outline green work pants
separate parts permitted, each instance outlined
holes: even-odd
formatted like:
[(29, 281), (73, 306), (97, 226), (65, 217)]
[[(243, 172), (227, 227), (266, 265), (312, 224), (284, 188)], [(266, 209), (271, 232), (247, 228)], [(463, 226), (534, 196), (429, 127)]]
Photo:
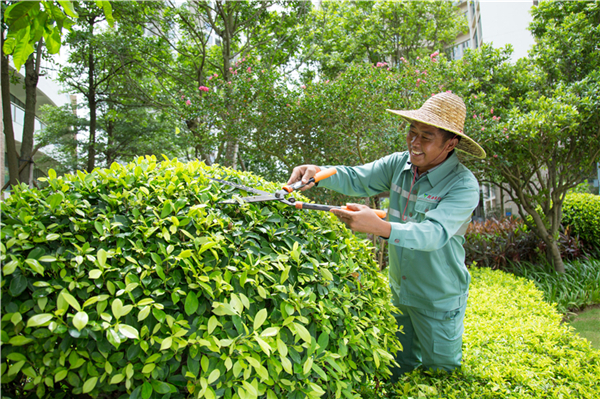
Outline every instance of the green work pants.
[(397, 336), (402, 345), (402, 350), (396, 353), (396, 362), (401, 366), (393, 369), (392, 382), (396, 382), (400, 376), (413, 370), (419, 366), (427, 369), (451, 371), (461, 366), (462, 356), (462, 337), (464, 328), (465, 305), (451, 311), (432, 311), (401, 305), (396, 307), (402, 312), (394, 314), (399, 328)]

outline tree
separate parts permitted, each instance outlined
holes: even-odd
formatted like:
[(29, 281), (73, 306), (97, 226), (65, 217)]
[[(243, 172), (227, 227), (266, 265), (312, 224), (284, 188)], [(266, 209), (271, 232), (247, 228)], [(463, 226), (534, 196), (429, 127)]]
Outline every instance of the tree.
[(139, 96), (150, 105), (164, 109), (168, 108), (177, 113), (192, 118), (184, 120), (192, 151), (209, 164), (215, 161), (236, 167), (239, 162), (239, 138), (235, 136), (233, 127), (238, 123), (232, 111), (237, 100), (225, 85), (219, 93), (223, 104), (229, 104), (229, 110), (223, 111), (220, 118), (202, 119), (188, 112), (186, 101), (180, 101), (183, 94), (192, 102), (201, 94), (198, 87), (208, 87), (212, 90), (210, 78), (217, 76), (225, 82), (231, 81), (237, 72), (236, 62), (251, 56), (260, 59), (263, 68), (271, 69), (286, 63), (295, 52), (295, 48), (300, 44), (295, 27), (310, 3), (299, 1), (290, 2), (276, 1), (257, 2), (253, 1), (191, 1), (179, 6), (173, 2), (143, 4), (130, 9), (130, 16), (139, 22), (142, 17), (144, 29), (151, 34), (140, 38), (135, 67), (143, 70), (155, 79), (138, 82)]
[(514, 65), (508, 62), (509, 50), (495, 50), (486, 45), (479, 52), (469, 52), (460, 64), (460, 72), (454, 82), (455, 88), (463, 93), (473, 114), (468, 120), (468, 128), (487, 151), (489, 157), (478, 165), (484, 176), (501, 187), (517, 205), (519, 213), (526, 221), (531, 216), (531, 227), (545, 244), (547, 249), (546, 257), (559, 272), (564, 272), (564, 265), (556, 242), (562, 216), (562, 206), (566, 193), (589, 175), (600, 155), (600, 118), (597, 112), (600, 102), (600, 56), (594, 44), (600, 42), (600, 9), (597, 2), (543, 2), (532, 11), (534, 18), (531, 29), (537, 40), (529, 59), (521, 59)]
[[(31, 173), (32, 158), (34, 154), (33, 139), (37, 98), (37, 85), (39, 80), (42, 55), (45, 48), (51, 54), (56, 54), (61, 48), (62, 28), (70, 29), (73, 23), (72, 18), (78, 18), (71, 1), (18, 1), (7, 7), (2, 3), (4, 18), (2, 40), (2, 47), (3, 51), (2, 62), (3, 77), (2, 90), (3, 106), (8, 105), (10, 110), (10, 86), (3, 74), (8, 74), (8, 55), (12, 54), (15, 67), (18, 71), (25, 64), (25, 86), (26, 96), (24, 121), (20, 159), (27, 163), (23, 167), (19, 167), (17, 156), (11, 117), (4, 115), (4, 126), (11, 126), (5, 131), (7, 146), (10, 180), (12, 186), (18, 181), (29, 182)], [(112, 20), (110, 1), (96, 1), (97, 6), (103, 9), (109, 20)], [(6, 39), (3, 37), (6, 30)]]
[(321, 2), (321, 8), (314, 10), (311, 29), (307, 36), (308, 51), (322, 73), (331, 78), (347, 67), (350, 63), (366, 61), (374, 64), (387, 61), (393, 68), (403, 64), (403, 59), (414, 60), (418, 57), (423, 57), (452, 43), (460, 32), (467, 30), (465, 18), (457, 12), (451, 2), (427, 1), (345, 1), (343, 2)]
[[(68, 60), (69, 64), (60, 68), (59, 80), (67, 85), (71, 91), (82, 94), (86, 99), (89, 112), (89, 118), (87, 166), (87, 171), (91, 172), (96, 164), (96, 151), (98, 107), (105, 100), (111, 80), (115, 78), (121, 69), (121, 64), (110, 58), (110, 53), (106, 51), (105, 46), (98, 44), (98, 25), (105, 21), (103, 13), (94, 6), (83, 3), (76, 6), (79, 18), (73, 29), (67, 36), (66, 40), (71, 49)], [(110, 32), (105, 35), (110, 37)]]

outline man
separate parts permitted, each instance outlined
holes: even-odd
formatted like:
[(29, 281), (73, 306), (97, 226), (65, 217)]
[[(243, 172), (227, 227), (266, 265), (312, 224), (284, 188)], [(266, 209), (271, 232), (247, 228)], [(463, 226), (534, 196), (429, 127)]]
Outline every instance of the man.
[[(409, 151), (392, 154), (368, 164), (355, 167), (337, 166), (337, 174), (320, 182), (321, 186), (352, 196), (370, 196), (390, 191), (388, 222), (379, 218), (366, 205), (348, 204), (348, 211), (337, 209), (331, 211), (353, 231), (375, 234), (389, 240), (389, 278), (393, 304), (402, 312), (395, 315), (398, 324), (403, 329), (397, 335), (404, 349), (395, 355), (400, 368), (394, 370), (393, 380), (421, 365), (425, 368), (450, 371), (461, 366), (463, 323), (467, 301), (470, 276), (465, 265), (464, 235), (472, 214), (479, 201), (478, 182), (471, 172), (459, 162), (455, 150), (460, 150), (478, 158), (484, 158), (486, 154), (476, 142), (463, 133), (466, 108), (461, 98), (448, 91), (431, 97), (417, 110), (401, 111), (387, 110), (401, 116), (411, 124), (406, 139)], [(301, 179), (305, 182), (320, 170), (316, 165), (304, 165), (294, 168), (288, 185)]]

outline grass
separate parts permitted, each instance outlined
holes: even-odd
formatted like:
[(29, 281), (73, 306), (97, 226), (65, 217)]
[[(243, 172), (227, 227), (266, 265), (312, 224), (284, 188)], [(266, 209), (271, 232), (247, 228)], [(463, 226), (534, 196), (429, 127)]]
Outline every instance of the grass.
[(581, 337), (587, 339), (592, 345), (596, 349), (600, 350), (600, 307), (594, 307), (583, 311), (575, 316), (570, 322), (570, 324)]
[(534, 264), (527, 262), (513, 263), (509, 269), (513, 274), (532, 280), (535, 284), (544, 294), (544, 299), (549, 303), (555, 303), (559, 312), (565, 314), (569, 312), (577, 312), (587, 306), (600, 303), (600, 259), (589, 259), (587, 260), (577, 260), (565, 264), (565, 273), (555, 273), (553, 266), (548, 264)]

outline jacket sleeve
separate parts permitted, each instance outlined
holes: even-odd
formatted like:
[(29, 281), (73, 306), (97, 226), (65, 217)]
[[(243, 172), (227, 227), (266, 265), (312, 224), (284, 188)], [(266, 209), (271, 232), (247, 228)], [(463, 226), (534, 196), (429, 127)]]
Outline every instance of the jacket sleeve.
[(404, 223), (391, 222), (392, 228), (388, 243), (415, 250), (428, 252), (438, 250), (447, 244), (451, 237), (458, 233), (470, 220), (471, 216), (479, 201), (479, 188), (476, 178), (464, 177), (453, 186), (439, 203), (435, 209), (429, 210), (417, 208), (419, 204), (415, 204), (415, 211), (425, 213), (425, 219), (419, 223), (412, 222)]
[[(319, 182), (319, 187), (324, 187), (349, 196), (372, 196), (390, 190), (394, 169), (400, 165), (402, 156), (398, 153), (395, 153), (370, 163), (364, 165), (352, 167), (344, 166), (335, 166), (337, 173), (330, 177)], [(331, 166), (322, 166), (322, 170)]]

